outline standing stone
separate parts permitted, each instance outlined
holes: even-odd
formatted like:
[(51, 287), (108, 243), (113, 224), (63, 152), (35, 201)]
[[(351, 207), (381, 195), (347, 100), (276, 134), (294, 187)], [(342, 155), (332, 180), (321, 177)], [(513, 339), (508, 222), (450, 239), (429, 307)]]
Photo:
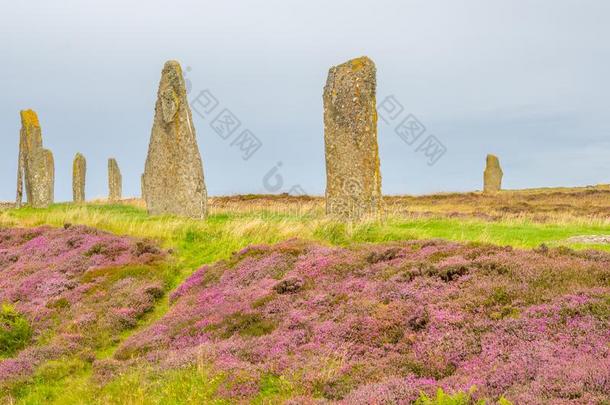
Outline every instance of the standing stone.
[(167, 61), (163, 69), (158, 91), (153, 124), (144, 174), (142, 180), (144, 198), (149, 214), (173, 214), (196, 218), (204, 218), (207, 211), (207, 192), (204, 180), (203, 165), (198, 147), (190, 109), (186, 96), (186, 89), (180, 65), (175, 61)]
[(37, 208), (47, 207), (54, 202), (54, 159), (51, 151), (43, 148), (41, 129), (37, 115), (33, 110), (23, 110), (20, 112), (21, 120), (21, 125), (18, 165), (16, 207), (20, 207), (23, 199), (23, 185), (25, 184), (26, 195), (28, 204), (32, 207)]
[(122, 178), (120, 170), (118, 164), (114, 158), (110, 158), (108, 161), (108, 173), (109, 195), (109, 202), (114, 203), (119, 202), (122, 197)]
[(380, 165), (377, 140), (376, 83), (376, 69), (373, 61), (366, 57), (361, 57), (331, 68), (329, 72), (323, 96), (324, 104), (324, 126), (327, 182), (326, 191), (326, 210), (327, 214), (350, 219), (357, 219), (367, 214), (377, 215), (381, 210), (382, 203)]
[(86, 170), (86, 159), (82, 154), (78, 153), (75, 156), (73, 163), (73, 181), (72, 185), (73, 191), (73, 203), (81, 203), (85, 202), (85, 192)]
[(486, 160), (486, 167), (484, 171), (484, 192), (496, 192), (501, 190), (501, 185), (503, 174), (503, 172), (500, 166), (499, 160), (497, 156), (488, 153)]
[(145, 188), (144, 180), (145, 178), (143, 173), (141, 176), (141, 199), (145, 201), (146, 201)]

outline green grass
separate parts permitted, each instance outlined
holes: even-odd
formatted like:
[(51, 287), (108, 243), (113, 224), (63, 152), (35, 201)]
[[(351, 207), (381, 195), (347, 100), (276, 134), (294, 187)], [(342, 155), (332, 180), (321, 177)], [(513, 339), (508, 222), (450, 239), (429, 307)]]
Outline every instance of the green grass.
[(504, 220), (493, 222), (476, 219), (430, 218), (417, 218), (401, 219), (393, 216), (382, 222), (367, 222), (359, 224), (351, 224), (318, 217), (259, 213), (248, 214), (240, 213), (211, 215), (204, 221), (165, 216), (149, 217), (143, 209), (122, 205), (88, 205), (76, 207), (69, 204), (58, 204), (46, 209), (27, 209), (0, 211), (0, 226), (33, 226), (46, 224), (60, 227), (65, 223), (89, 225), (115, 233), (155, 239), (166, 247), (174, 249), (182, 267), (189, 269), (227, 257), (234, 251), (253, 243), (273, 243), (293, 237), (316, 240), (325, 243), (344, 245), (354, 242), (378, 242), (413, 239), (439, 238), (463, 242), (471, 241), (526, 248), (532, 248), (544, 243), (549, 246), (563, 245), (575, 248), (595, 248), (610, 251), (610, 245), (593, 246), (567, 243), (566, 239), (572, 236), (595, 234), (610, 234), (610, 225), (571, 223), (538, 223), (527, 220)]
[[(66, 223), (88, 225), (118, 234), (153, 239), (165, 248), (172, 250), (171, 260), (161, 269), (170, 288), (174, 288), (202, 265), (230, 257), (231, 253), (253, 244), (274, 243), (291, 238), (309, 239), (332, 245), (346, 245), (356, 242), (378, 242), (438, 238), (462, 242), (492, 243), (498, 245), (509, 245), (519, 248), (533, 248), (543, 244), (550, 246), (564, 245), (575, 249), (592, 248), (610, 251), (609, 245), (592, 246), (566, 243), (566, 238), (579, 235), (610, 234), (610, 226), (592, 222), (558, 223), (508, 219), (491, 222), (473, 218), (404, 218), (392, 217), (382, 222), (346, 223), (309, 215), (299, 215), (236, 212), (212, 215), (204, 221), (166, 216), (149, 217), (143, 209), (125, 205), (86, 205), (56, 204), (47, 209), (26, 208), (0, 211), (0, 226), (8, 227), (17, 226), (29, 227), (41, 225), (62, 226)], [(18, 386), (5, 398), (20, 404), (56, 404), (113, 403), (143, 404), (224, 403), (216, 397), (216, 391), (223, 377), (202, 365), (157, 374), (140, 370), (133, 370), (102, 386), (92, 381), (92, 365), (81, 358), (73, 357), (48, 363), (39, 369), (30, 383)], [(279, 403), (292, 395), (294, 388), (290, 383), (277, 376), (265, 376), (260, 383), (261, 388), (255, 402), (260, 404)], [(124, 333), (122, 339), (146, 326), (163, 315), (170, 305), (166, 296), (139, 324), (135, 329)], [(233, 328), (239, 333), (263, 333), (272, 326), (258, 324), (253, 319), (228, 325), (225, 329)], [(117, 347), (115, 343), (100, 348), (96, 355), (99, 360), (111, 357)]]
[(0, 359), (3, 357), (9, 357), (16, 352), (28, 344), (32, 336), (33, 331), (29, 322), (23, 315), (16, 310), (14, 306), (7, 304), (2, 304), (0, 307)]
[(105, 385), (97, 384), (91, 380), (91, 365), (79, 358), (72, 357), (48, 362), (39, 369), (29, 384), (23, 384), (15, 390), (16, 403), (32, 405), (46, 404), (50, 405), (129, 404), (153, 405), (176, 404), (212, 404), (223, 405), (229, 403), (216, 397), (217, 388), (224, 379), (222, 375), (211, 373), (207, 367), (199, 365), (159, 373), (140, 368), (121, 375)]
[[(430, 397), (422, 393), (418, 399), (416, 400), (414, 405), (486, 405), (486, 401), (482, 400), (476, 401), (472, 399), (470, 393), (461, 392), (453, 394), (453, 395), (445, 393), (442, 389), (439, 388), (436, 393), (436, 397)], [(512, 405), (511, 402), (502, 397), (497, 401), (498, 405)]]

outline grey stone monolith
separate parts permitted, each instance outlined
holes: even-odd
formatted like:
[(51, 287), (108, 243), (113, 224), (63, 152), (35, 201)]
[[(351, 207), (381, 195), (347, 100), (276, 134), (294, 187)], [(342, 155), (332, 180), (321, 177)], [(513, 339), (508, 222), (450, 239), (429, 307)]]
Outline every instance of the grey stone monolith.
[(376, 86), (376, 69), (373, 61), (366, 57), (361, 57), (331, 68), (329, 72), (323, 95), (324, 107), (324, 129), (326, 164), (326, 214), (357, 220), (365, 215), (377, 215), (382, 207), (381, 180), (377, 135)]
[(185, 83), (179, 62), (167, 61), (162, 71), (155, 108), (155, 112), (145, 169), (142, 179), (142, 194), (150, 214), (172, 214), (195, 218), (205, 218), (207, 211), (207, 192), (204, 179), (203, 165), (198, 146), (190, 108), (187, 100)]

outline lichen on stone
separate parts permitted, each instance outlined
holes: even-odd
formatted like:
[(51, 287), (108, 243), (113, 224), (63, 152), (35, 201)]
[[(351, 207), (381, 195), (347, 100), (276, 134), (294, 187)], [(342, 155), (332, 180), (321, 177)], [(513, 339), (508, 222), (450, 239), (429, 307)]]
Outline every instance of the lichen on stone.
[(20, 113), (21, 117), (22, 125), (27, 126), (41, 127), (40, 126), (39, 121), (37, 115), (33, 110), (29, 109), (27, 110), (22, 110)]
[(376, 85), (376, 71), (374, 63), (368, 57), (361, 57), (331, 68), (324, 91), (324, 125), (327, 181), (326, 196), (326, 214), (352, 219), (358, 219), (365, 215), (378, 215), (382, 208), (380, 167), (377, 140)]
[(28, 204), (32, 207), (37, 208), (48, 207), (54, 200), (54, 160), (51, 151), (43, 148), (41, 129), (37, 114), (32, 110), (28, 109), (20, 112), (21, 123), (18, 164), (16, 206), (20, 207), (22, 203), (24, 185)]

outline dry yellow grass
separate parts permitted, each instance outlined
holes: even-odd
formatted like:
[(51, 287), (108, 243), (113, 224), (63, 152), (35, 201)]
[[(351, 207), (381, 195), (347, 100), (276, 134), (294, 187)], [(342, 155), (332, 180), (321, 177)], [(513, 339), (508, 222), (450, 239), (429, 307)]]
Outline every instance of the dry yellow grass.
[[(458, 193), (447, 193), (419, 196), (384, 196), (385, 216), (392, 218), (413, 218), (438, 217), (472, 219), (491, 221), (530, 221), (540, 223), (609, 225), (610, 221), (610, 185), (601, 185), (594, 187), (533, 189), (523, 190), (508, 190), (493, 194), (485, 194), (480, 192)], [(292, 215), (301, 216), (305, 215), (315, 218), (323, 217), (325, 208), (323, 197), (276, 195), (240, 195), (225, 197), (214, 197), (209, 199), (210, 214), (246, 214), (263, 213), (277, 215)]]
[[(608, 224), (610, 220), (610, 185), (599, 185), (595, 186), (567, 188), (543, 188), (519, 190), (505, 190), (498, 193), (488, 194), (480, 192), (454, 193), (442, 193), (419, 196), (401, 195), (388, 195), (384, 197), (385, 216), (403, 218), (437, 217), (460, 218), (471, 218), (491, 221), (506, 220), (526, 220), (535, 222)], [(305, 216), (313, 218), (323, 218), (325, 210), (324, 198), (317, 196), (293, 196), (283, 194), (279, 195), (242, 195), (210, 197), (208, 203), (210, 215), (226, 214), (250, 216), (256, 214), (294, 216)], [(122, 204), (145, 209), (144, 201), (137, 198), (123, 199)], [(91, 204), (106, 205), (108, 200), (99, 198), (87, 203)], [(0, 210), (12, 208), (14, 204), (7, 202), (0, 202)]]
[[(370, 242), (419, 238), (442, 238), (452, 240), (507, 244), (519, 247), (535, 247), (542, 243), (552, 246), (562, 244), (578, 248), (593, 246), (570, 238), (593, 235), (597, 236), (610, 235), (610, 186), (580, 188), (504, 191), (496, 194), (468, 193), (453, 193), (422, 196), (385, 196), (385, 213), (382, 218), (372, 218), (356, 223), (351, 223), (326, 217), (323, 197), (276, 195), (247, 195), (224, 197), (211, 197), (208, 202), (209, 218), (203, 221), (171, 216), (147, 216), (142, 199), (125, 199), (118, 205), (109, 205), (102, 199), (84, 205), (58, 204), (48, 209), (40, 210), (25, 208), (20, 210), (0, 209), (0, 226), (33, 226), (45, 224), (59, 226), (67, 223), (88, 225), (116, 233), (155, 239), (169, 247), (181, 244), (193, 250), (193, 258), (200, 257), (200, 252), (205, 250), (210, 258), (222, 257), (222, 252), (241, 247), (249, 243), (271, 243), (290, 238), (303, 238), (342, 244), (365, 241)], [(608, 251), (610, 246), (601, 242), (598, 247)], [(190, 241), (194, 236), (197, 242), (193, 245)]]

